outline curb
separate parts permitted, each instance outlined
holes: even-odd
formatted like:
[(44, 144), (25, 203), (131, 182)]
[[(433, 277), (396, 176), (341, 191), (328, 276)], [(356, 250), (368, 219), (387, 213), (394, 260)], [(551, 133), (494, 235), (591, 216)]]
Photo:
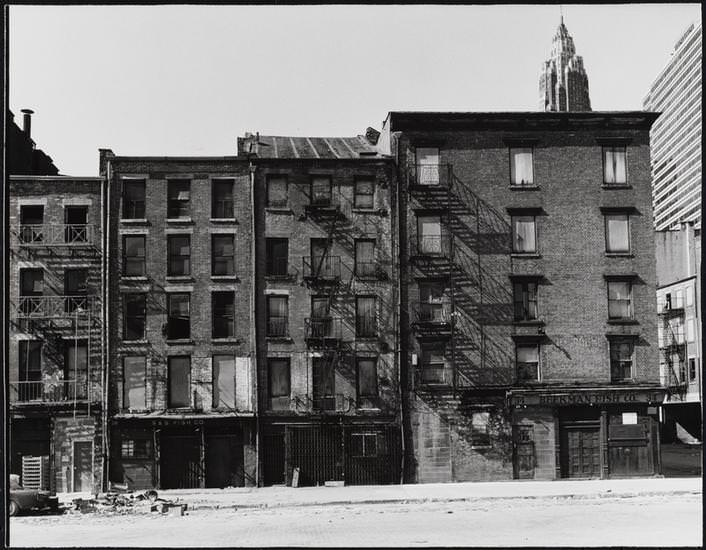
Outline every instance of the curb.
[(321, 501), (311, 502), (272, 503), (252, 504), (201, 504), (188, 502), (190, 511), (199, 510), (225, 510), (234, 509), (263, 510), (285, 508), (329, 506), (396, 504), (452, 503), (497, 500), (524, 500), (563, 499), (622, 498), (633, 498), (641, 496), (680, 495), (701, 495), (702, 491), (690, 490), (679, 490), (675, 491), (644, 491), (638, 492), (567, 494), (543, 495), (511, 496), (478, 496), (456, 497), (418, 498), (402, 498), (358, 500)]

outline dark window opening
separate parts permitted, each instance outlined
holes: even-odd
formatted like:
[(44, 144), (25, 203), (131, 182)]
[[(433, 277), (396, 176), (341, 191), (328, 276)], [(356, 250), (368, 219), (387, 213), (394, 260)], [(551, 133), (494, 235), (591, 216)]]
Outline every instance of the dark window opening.
[(139, 180), (137, 181), (123, 181), (123, 211), (122, 215), (123, 219), (145, 219), (145, 180)]
[(167, 294), (168, 302), (168, 316), (167, 339), (186, 339), (190, 338), (190, 295), (185, 293)]
[(172, 219), (177, 218), (189, 217), (190, 211), (190, 190), (191, 182), (188, 180), (168, 180), (168, 192), (167, 217)]
[(123, 238), (123, 247), (122, 251), (123, 257), (123, 276), (144, 276), (146, 271), (145, 266), (146, 251), (145, 246), (145, 236), (129, 236), (125, 235)]
[(231, 338), (235, 336), (234, 325), (234, 301), (235, 293), (231, 291), (219, 291), (212, 293), (212, 309), (213, 321), (212, 334), (213, 338)]
[(217, 276), (230, 276), (235, 275), (235, 242), (234, 244), (235, 236), (232, 234), (212, 235), (212, 275)]
[(322, 409), (326, 410), (335, 409), (335, 364), (332, 356), (327, 356), (313, 358), (312, 365), (313, 385), (312, 394), (315, 409)]
[(290, 397), (290, 363), (288, 358), (268, 358), (269, 384), (269, 393), (271, 398), (282, 397)]
[(234, 181), (229, 179), (219, 179), (212, 182), (212, 208), (211, 217), (217, 219), (230, 219), (234, 218), (234, 202), (233, 198), (234, 188)]
[(537, 309), (537, 285), (536, 281), (523, 281), (514, 283), (514, 317), (516, 321), (536, 320), (538, 318)]
[(73, 313), (79, 310), (87, 311), (88, 307), (87, 299), (88, 291), (88, 270), (84, 268), (79, 269), (66, 269), (64, 272), (65, 313)]
[(125, 294), (123, 297), (124, 316), (123, 333), (123, 339), (127, 341), (144, 339), (145, 335), (146, 315), (146, 294)]
[(65, 233), (64, 237), (66, 243), (88, 242), (87, 214), (88, 208), (84, 206), (66, 206), (64, 211), (65, 223)]
[(42, 344), (40, 341), (26, 340), (19, 340), (19, 382), (34, 381), (39, 381), (42, 379), (41, 372), (41, 366)]
[(377, 362), (375, 358), (357, 358), (357, 387), (359, 399), (374, 399), (378, 397), (378, 387)]
[(43, 227), (44, 219), (43, 215), (44, 211), (44, 205), (26, 205), (20, 207), (20, 231), (19, 238), (22, 243), (38, 243), (43, 241), (44, 234)]
[(167, 276), (186, 276), (190, 275), (190, 235), (168, 235), (168, 267)]
[(356, 336), (361, 337), (375, 337), (377, 334), (376, 311), (376, 299), (373, 295), (372, 297), (356, 297)]
[(190, 406), (190, 356), (173, 356), (168, 358), (168, 402), (170, 408), (181, 408)]
[(375, 260), (375, 240), (365, 239), (356, 239), (355, 244), (355, 275), (361, 277), (371, 277), (375, 275), (377, 271), (377, 264)]
[(267, 315), (267, 336), (274, 337), (286, 337), (288, 334), (288, 296), (282, 296), (270, 295), (267, 299), (268, 306)]
[(445, 355), (445, 348), (441, 347), (427, 348), (422, 350), (421, 359), (421, 382), (424, 384), (451, 384), (451, 379), (450, 372), (447, 366)]
[(286, 276), (288, 273), (288, 238), (267, 238), (266, 243), (266, 274), (269, 276)]

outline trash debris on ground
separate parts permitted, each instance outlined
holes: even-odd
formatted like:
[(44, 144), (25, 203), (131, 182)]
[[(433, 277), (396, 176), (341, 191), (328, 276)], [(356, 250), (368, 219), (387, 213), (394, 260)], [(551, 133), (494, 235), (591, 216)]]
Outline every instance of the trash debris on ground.
[(72, 500), (73, 508), (70, 512), (87, 513), (116, 513), (120, 514), (135, 513), (148, 513), (157, 512), (170, 515), (183, 516), (187, 509), (187, 504), (179, 502), (179, 499), (171, 500), (159, 498), (157, 491), (151, 489), (145, 491), (137, 492), (128, 490), (127, 485), (117, 484), (112, 484), (109, 492), (97, 494), (92, 498), (77, 498)]

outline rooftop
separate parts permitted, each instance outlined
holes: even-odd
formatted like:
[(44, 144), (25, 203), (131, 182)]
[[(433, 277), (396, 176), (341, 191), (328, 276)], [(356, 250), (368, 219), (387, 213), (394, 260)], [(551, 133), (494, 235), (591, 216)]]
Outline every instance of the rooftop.
[(238, 155), (254, 154), (257, 158), (304, 159), (341, 159), (382, 158), (375, 146), (366, 137), (361, 135), (353, 137), (307, 137), (254, 135), (246, 133), (244, 138), (238, 138)]

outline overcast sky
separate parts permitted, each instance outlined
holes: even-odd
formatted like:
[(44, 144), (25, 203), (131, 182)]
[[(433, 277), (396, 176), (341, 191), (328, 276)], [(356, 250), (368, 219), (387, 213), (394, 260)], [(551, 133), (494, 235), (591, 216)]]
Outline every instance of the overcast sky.
[[(533, 111), (538, 109), (538, 80), (541, 63), (548, 57), (560, 15), (558, 6), (436, 6), (10, 6), (10, 106), (21, 126), (20, 108), (35, 109), (31, 132), (38, 146), (52, 157), (63, 175), (97, 175), (98, 147), (107, 147), (122, 155), (234, 155), (236, 138), (248, 131), (266, 134), (324, 136), (360, 134), (368, 126), (379, 128), (389, 110)], [(700, 4), (565, 5), (564, 19), (588, 74), (593, 110), (638, 110), (650, 85), (667, 62), (676, 41), (691, 22), (700, 23)]]

